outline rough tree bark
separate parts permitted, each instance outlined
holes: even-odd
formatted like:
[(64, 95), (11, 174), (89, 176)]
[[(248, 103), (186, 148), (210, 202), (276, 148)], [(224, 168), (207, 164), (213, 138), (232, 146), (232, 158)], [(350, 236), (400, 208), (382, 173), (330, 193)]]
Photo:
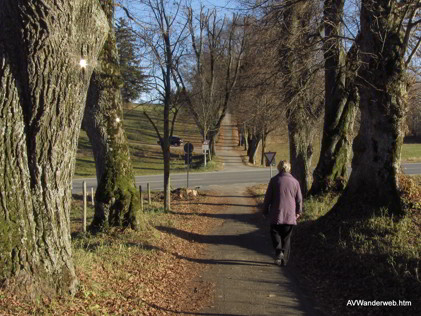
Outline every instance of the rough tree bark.
[[(77, 0), (71, 1), (59, 0), (32, 1), (11, 0), (0, 2), (0, 128), (2, 135), (0, 139), (0, 178), (0, 277), (3, 286), (24, 296), (48, 295), (74, 293), (78, 284), (71, 256), (70, 223), (71, 184), (78, 139), (85, 101), (92, 69), (89, 65), (95, 63), (109, 27), (97, 0)], [(80, 68), (81, 57), (88, 61), (87, 68)]]
[(110, 30), (91, 79), (84, 116), (81, 127), (86, 131), (91, 143), (95, 160), (98, 186), (95, 197), (95, 212), (93, 221), (90, 228), (96, 230), (105, 228), (109, 226), (129, 226), (133, 229), (138, 229), (140, 204), (139, 196), (135, 183), (128, 143), (123, 127), (123, 103), (120, 89), (122, 85), (122, 80), (118, 60), (115, 33), (112, 28), (114, 9), (113, 0), (101, 1), (101, 5), (107, 17)]
[(312, 145), (315, 133), (314, 132), (314, 124), (307, 124), (308, 120), (303, 119), (301, 114), (302, 110), (292, 112), (288, 120), (288, 130), (289, 146), (291, 165), (291, 174), (299, 181), (303, 194), (307, 193), (311, 184), (311, 161), (313, 153), (313, 145)]
[(347, 169), (352, 151), (353, 129), (359, 98), (358, 92), (355, 81), (358, 61), (355, 44), (347, 54), (342, 44), (342, 28), (345, 0), (326, 0), (324, 4), (324, 24), (325, 36), (323, 46), (325, 65), (325, 107), (324, 124), (320, 157), (316, 168), (313, 174), (313, 181), (310, 194), (318, 194), (331, 190), (341, 190), (345, 187), (347, 179)]
[(288, 105), (287, 115), (291, 168), (291, 173), (296, 177), (300, 184), (303, 195), (308, 192), (312, 177), (310, 170), (312, 155), (313, 153), (312, 144), (318, 118), (318, 115), (314, 115), (318, 110), (313, 110), (314, 104), (310, 89), (311, 84), (314, 80), (314, 73), (311, 69), (313, 48), (312, 50), (308, 43), (308, 35), (310, 30), (311, 12), (311, 1), (300, 1), (298, 2), (288, 1), (284, 11), (281, 29), (282, 38), (279, 55), (280, 59), (283, 90), (283, 102)]
[(372, 205), (388, 207), (393, 211), (400, 210), (400, 201), (397, 176), (400, 168), (400, 155), (403, 138), (403, 119), (405, 114), (407, 91), (405, 55), (405, 33), (400, 16), (405, 10), (392, 1), (363, 0), (361, 10), (361, 32), (359, 40), (362, 64), (359, 74), (360, 78), (360, 94), (361, 126), (353, 145), (354, 155), (352, 162), (352, 172), (345, 192), (341, 201), (348, 201), (358, 197), (359, 202), (363, 201)]
[(256, 154), (262, 138), (262, 134), (259, 132), (255, 131), (254, 133), (250, 134), (249, 139), (249, 145), (247, 153), (248, 155), (248, 162), (254, 165), (256, 164)]
[(267, 135), (263, 129), (262, 135), (262, 139), (261, 154), (261, 159), (260, 164), (263, 166), (265, 166), (265, 157), (264, 153), (265, 155), (266, 145), (266, 141)]

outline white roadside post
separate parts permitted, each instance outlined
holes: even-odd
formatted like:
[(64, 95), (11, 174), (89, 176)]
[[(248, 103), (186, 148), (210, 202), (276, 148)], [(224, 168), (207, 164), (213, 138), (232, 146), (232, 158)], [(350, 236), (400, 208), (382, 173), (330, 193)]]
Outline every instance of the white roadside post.
[(202, 149), (204, 156), (204, 165), (206, 168), (207, 164), (207, 152), (209, 149), (209, 140), (207, 140), (205, 139), (202, 144)]
[(87, 222), (87, 186), (86, 181), (83, 181), (83, 232), (86, 233), (87, 229), (86, 230)]
[(272, 164), (276, 161), (274, 161), (276, 154), (276, 152), (268, 152), (264, 153), (264, 154), (270, 166), (270, 178), (272, 178)]

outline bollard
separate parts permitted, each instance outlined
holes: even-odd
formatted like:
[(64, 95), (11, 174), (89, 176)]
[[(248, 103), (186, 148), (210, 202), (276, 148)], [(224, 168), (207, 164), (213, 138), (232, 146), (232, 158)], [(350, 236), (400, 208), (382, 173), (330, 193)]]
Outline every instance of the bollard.
[(92, 186), (91, 189), (91, 203), (93, 207), (95, 203), (94, 202), (94, 190)]
[(148, 205), (151, 205), (151, 196), (150, 183), (147, 183), (148, 198)]
[(83, 181), (83, 232), (86, 233), (86, 226), (87, 208), (87, 192), (86, 181)]
[(143, 196), (142, 187), (143, 186), (139, 185), (140, 199), (141, 211), (144, 211)]

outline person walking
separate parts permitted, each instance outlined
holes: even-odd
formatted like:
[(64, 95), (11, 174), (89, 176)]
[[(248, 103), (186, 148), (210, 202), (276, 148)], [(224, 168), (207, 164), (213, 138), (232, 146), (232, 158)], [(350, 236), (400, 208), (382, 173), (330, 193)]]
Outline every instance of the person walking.
[(280, 161), (277, 167), (279, 172), (276, 176), (272, 177), (268, 185), (263, 204), (263, 212), (265, 216), (269, 215), (270, 221), (270, 233), (273, 246), (275, 250), (275, 264), (282, 266), (286, 266), (290, 255), (290, 245), (292, 232), (302, 211), (302, 195), (299, 183), (290, 173), (291, 167), (290, 163), (286, 161)]

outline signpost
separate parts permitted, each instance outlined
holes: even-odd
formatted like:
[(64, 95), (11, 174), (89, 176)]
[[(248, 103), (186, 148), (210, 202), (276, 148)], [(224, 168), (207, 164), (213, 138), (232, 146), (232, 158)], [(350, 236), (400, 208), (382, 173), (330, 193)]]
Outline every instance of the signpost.
[(185, 157), (185, 164), (187, 164), (187, 189), (189, 186), (189, 168), (192, 158), (192, 153), (194, 148), (192, 144), (189, 142), (188, 142), (184, 145)]
[(276, 156), (276, 152), (268, 152), (264, 153), (265, 156), (269, 165), (270, 165), (270, 178), (272, 178), (272, 165), (276, 163), (275, 156)]
[(209, 140), (207, 140), (205, 139), (202, 144), (202, 149), (204, 156), (204, 164), (205, 168), (207, 164), (206, 158), (207, 160), (207, 152), (209, 149)]

